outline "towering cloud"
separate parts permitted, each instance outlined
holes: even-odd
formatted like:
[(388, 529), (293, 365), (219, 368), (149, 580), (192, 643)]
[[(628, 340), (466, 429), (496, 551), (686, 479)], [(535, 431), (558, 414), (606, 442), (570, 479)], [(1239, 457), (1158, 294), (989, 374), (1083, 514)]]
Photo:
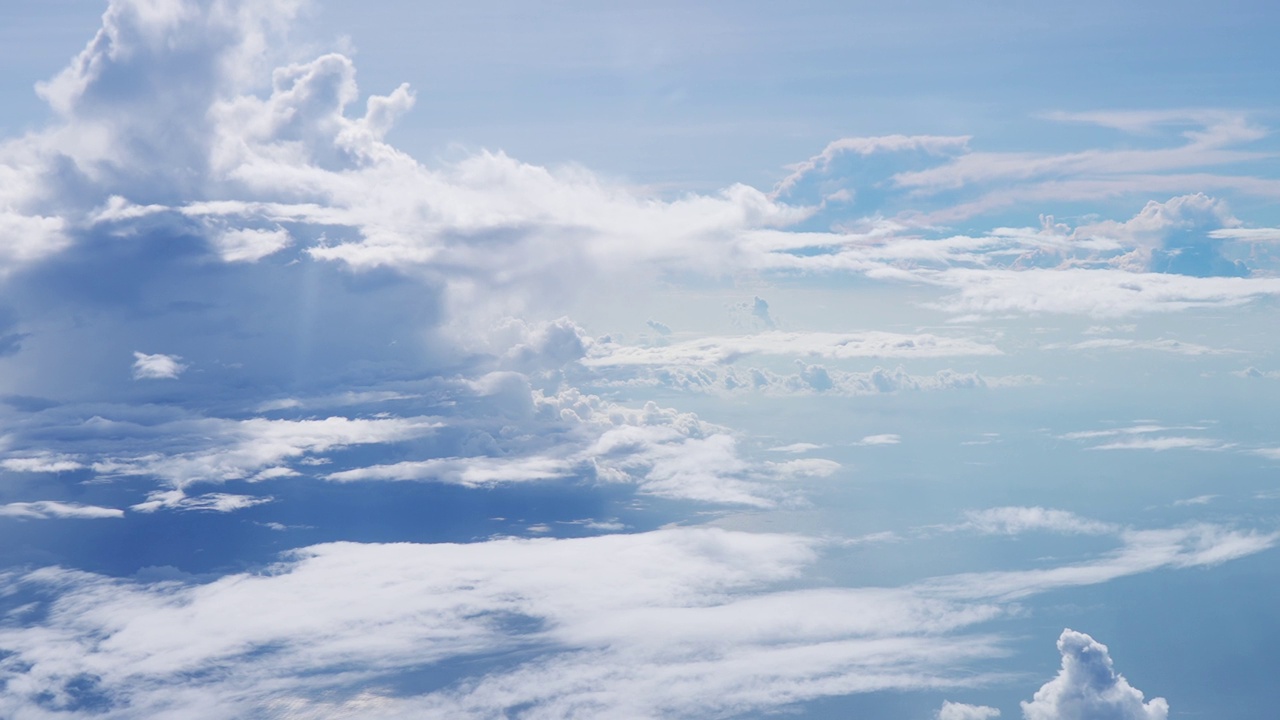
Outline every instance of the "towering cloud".
[(1144, 703), (1144, 694), (1130, 685), (1124, 677), (1116, 672), (1107, 647), (1086, 634), (1064, 628), (1057, 645), (1062, 657), (1062, 666), (1058, 676), (1037, 691), (1032, 701), (1021, 703), (1026, 720), (1167, 720), (1169, 709), (1167, 701), (1158, 697)]

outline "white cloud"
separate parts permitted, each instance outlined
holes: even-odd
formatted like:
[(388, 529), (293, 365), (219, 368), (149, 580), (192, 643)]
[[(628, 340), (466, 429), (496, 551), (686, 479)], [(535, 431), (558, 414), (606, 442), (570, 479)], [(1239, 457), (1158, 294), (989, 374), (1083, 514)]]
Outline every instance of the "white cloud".
[(473, 457), (469, 458), (449, 457), (359, 468), (331, 473), (324, 477), (329, 480), (340, 482), (371, 480), (429, 480), (473, 487), (481, 487), (507, 483), (551, 479), (565, 476), (573, 469), (572, 464), (562, 459), (543, 457), (504, 458)]
[(1280, 242), (1280, 228), (1250, 228), (1234, 227), (1214, 230), (1209, 233), (1212, 238), (1220, 239), (1237, 240), (1247, 242)]
[(1148, 437), (1124, 440), (1120, 440), (1091, 447), (1092, 450), (1151, 450), (1159, 452), (1174, 449), (1219, 450), (1228, 446), (1217, 440), (1209, 438), (1169, 436), (1170, 437)]
[(769, 448), (768, 450), (772, 452), (794, 453), (798, 454), (824, 448), (826, 446), (812, 443), (799, 442), (786, 445)]
[(256, 262), (289, 246), (294, 241), (285, 229), (266, 230), (262, 229), (241, 228), (226, 230), (213, 237), (212, 243), (222, 259), (227, 262)]
[(1205, 505), (1211, 502), (1220, 496), (1213, 494), (1206, 494), (1189, 498), (1178, 500), (1173, 503), (1176, 506), (1188, 506)]
[(1013, 387), (1041, 383), (1041, 378), (1027, 375), (989, 376), (947, 369), (924, 375), (911, 374), (902, 366), (891, 369), (878, 366), (869, 371), (848, 371), (797, 360), (795, 373), (780, 373), (766, 368), (705, 365), (660, 365), (650, 366), (616, 365), (594, 369), (598, 375), (592, 382), (608, 387), (659, 387), (687, 392), (729, 395), (751, 393), (782, 396), (820, 393), (859, 396), (911, 391), (952, 390)]
[(134, 351), (133, 379), (175, 379), (184, 371), (188, 366), (178, 361), (182, 358), (176, 355), (154, 354), (148, 354)]
[(1037, 507), (999, 507), (978, 511), (965, 512), (966, 522), (953, 528), (959, 530), (969, 530), (985, 534), (997, 534), (1014, 535), (1037, 530), (1071, 534), (1114, 534), (1120, 531), (1119, 526), (1085, 518), (1067, 511)]
[(866, 446), (883, 445), (895, 445), (901, 443), (901, 437), (896, 434), (877, 434), (863, 437), (857, 444)]
[(770, 474), (782, 479), (789, 479), (811, 477), (828, 477), (834, 474), (843, 467), (840, 463), (828, 459), (812, 458), (806, 458), (777, 463), (765, 463)]
[(438, 420), (426, 417), (357, 419), (335, 416), (319, 420), (275, 420), (260, 418), (233, 420), (212, 418), (171, 422), (149, 430), (151, 435), (163, 438), (163, 443), (171, 448), (187, 448), (176, 452), (153, 449), (143, 454), (103, 457), (90, 466), (101, 476), (152, 476), (179, 490), (198, 482), (219, 482), (244, 479), (268, 479), (288, 468), (282, 463), (348, 446), (398, 442), (430, 434), (441, 426)]
[[(0, 669), (7, 684), (0, 711), (13, 716), (86, 677), (110, 704), (127, 703), (131, 718), (176, 713), (194, 719), (249, 715), (334, 716), (333, 704), (356, 703), (375, 716), (479, 718), (522, 704), (540, 716), (679, 717), (774, 709), (808, 698), (881, 690), (968, 685), (985, 677), (959, 668), (1005, 651), (992, 637), (977, 635), (947, 636), (1001, 613), (998, 607), (922, 599), (900, 591), (880, 589), (771, 589), (815, 559), (815, 542), (805, 538), (688, 528), (570, 540), (499, 540), (463, 545), (337, 543), (301, 549), (266, 573), (232, 575), (200, 584), (143, 584), (51, 567), (11, 579), (32, 590), (59, 588), (42, 621), (23, 627), (0, 627), (0, 643), (16, 655)], [(400, 670), (537, 647), (540, 655), (426, 695), (379, 696), (377, 689)]]
[(1204, 430), (1204, 426), (1165, 426), (1145, 422), (1141, 424), (1131, 426), (1101, 430), (1083, 431), (1070, 432), (1060, 436), (1062, 439), (1077, 440), (1121, 436), (1141, 435), (1171, 431), (1194, 430)]
[(1201, 277), (1156, 273), (1141, 273), (1110, 269), (1081, 269), (980, 270), (956, 268), (918, 276), (956, 290), (957, 294), (937, 302), (935, 307), (954, 313), (1004, 314), (1013, 312), (1079, 314), (1102, 318), (1131, 316), (1135, 314), (1177, 311), (1200, 307), (1227, 307), (1241, 305), (1257, 299), (1280, 295), (1280, 278)]
[(1058, 641), (1058, 648), (1062, 656), (1062, 666), (1058, 676), (1043, 686), (1030, 702), (1022, 702), (1022, 708), (1026, 720), (1166, 720), (1169, 712), (1168, 702), (1160, 697), (1145, 702), (1143, 693), (1130, 685), (1124, 677), (1116, 672), (1107, 647), (1086, 634), (1065, 628)]
[(50, 453), (40, 453), (40, 454), (9, 457), (0, 462), (0, 467), (13, 472), (54, 473), (68, 472), (82, 469), (86, 466), (77, 458), (73, 456)]
[(1280, 534), (1237, 530), (1217, 525), (1200, 524), (1183, 527), (1158, 530), (1124, 530), (1120, 534), (1123, 543), (1120, 548), (1096, 560), (1046, 569), (962, 574), (933, 579), (920, 584), (921, 592), (949, 598), (998, 598), (1003, 601), (1010, 601), (1057, 589), (1103, 583), (1118, 578), (1163, 568), (1179, 568), (1215, 565), (1228, 560), (1260, 552), (1275, 546)]
[(829, 143), (820, 154), (790, 167), (792, 173), (782, 180), (774, 190), (774, 195), (786, 195), (804, 178), (814, 172), (826, 172), (836, 158), (845, 153), (851, 153), (864, 156), (880, 153), (916, 151), (934, 155), (948, 155), (967, 151), (971, 136), (919, 136), (891, 135), (887, 136), (843, 138)]
[[(1218, 562), (1262, 549), (1276, 539), (1205, 526), (1129, 533), (1124, 550), (1094, 563), (986, 576), (952, 576), (901, 588), (787, 588), (819, 557), (820, 541), (797, 536), (686, 528), (568, 540), (506, 538), (461, 545), (332, 543), (299, 549), (265, 572), (232, 574), (212, 581), (142, 583), (52, 567), (10, 576), (6, 582), (41, 596), (39, 621), (0, 627), (0, 643), (14, 655), (0, 670), (7, 684), (0, 711), (12, 716), (91, 677), (94, 691), (129, 717), (155, 717), (161, 710), (200, 720), (267, 713), (289, 717), (332, 717), (362, 709), (365, 717), (481, 718), (521, 705), (535, 716), (690, 717), (776, 710), (807, 699), (876, 691), (971, 687), (991, 681), (976, 664), (1008, 653), (1000, 639), (971, 630), (1011, 611), (994, 594), (1024, 595), (1059, 587), (1044, 577), (1065, 572), (1074, 583), (1096, 582), (1137, 572)], [(1064, 672), (1027, 703), (1028, 718), (1092, 720), (1118, 708), (1157, 708), (1123, 686), (1090, 640), (1066, 636)], [(425, 694), (382, 692), (401, 673), (495, 654), (514, 662)], [(951, 704), (951, 716), (993, 718), (988, 709)], [(1115, 569), (1082, 576), (1084, 567)]]
[(622, 346), (614, 344), (596, 345), (594, 353), (582, 362), (590, 367), (605, 367), (621, 365), (690, 365), (728, 363), (745, 356), (760, 354), (840, 359), (884, 357), (901, 358), (925, 358), (998, 355), (1002, 352), (994, 346), (965, 338), (954, 338), (925, 334), (912, 335), (875, 331), (854, 333), (790, 332), (774, 331), (735, 337), (710, 337), (653, 347)]
[(10, 517), (26, 519), (60, 519), (67, 518), (78, 519), (121, 518), (125, 513), (119, 509), (57, 501), (36, 501), (34, 502), (19, 502), (0, 505), (0, 517)]
[(1117, 338), (1097, 338), (1068, 345), (1047, 345), (1046, 349), (1064, 348), (1077, 351), (1104, 349), (1123, 350), (1148, 350), (1193, 356), (1218, 355), (1239, 352), (1234, 350), (1214, 348), (1198, 344), (1168, 339), (1144, 340)]
[(223, 493), (208, 493), (195, 496), (187, 496), (183, 490), (169, 490), (149, 492), (146, 501), (133, 505), (130, 509), (137, 512), (150, 513), (162, 509), (185, 511), (230, 512), (270, 502), (273, 498)]
[(984, 706), (978, 706), (948, 701), (944, 702), (937, 714), (937, 720), (988, 720), (1001, 716), (1000, 710), (992, 707)]

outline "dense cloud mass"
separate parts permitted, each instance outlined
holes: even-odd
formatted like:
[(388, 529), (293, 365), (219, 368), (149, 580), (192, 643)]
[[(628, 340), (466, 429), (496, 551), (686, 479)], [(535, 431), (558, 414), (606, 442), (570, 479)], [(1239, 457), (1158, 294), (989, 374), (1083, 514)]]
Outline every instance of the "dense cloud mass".
[(1057, 677), (1044, 685), (1035, 695), (1032, 701), (1022, 703), (1024, 716), (1029, 720), (1166, 720), (1170, 705), (1161, 697), (1145, 702), (1143, 693), (1132, 686), (1115, 670), (1107, 647), (1086, 634), (1066, 629), (1058, 640), (1058, 648), (1062, 655), (1062, 667)]
[[(1244, 427), (1179, 414), (1172, 401), (1087, 402), (1148, 384), (1115, 370), (1133, 352), (1224, 383), (1275, 376), (1256, 337), (1224, 342), (1216, 315), (1200, 335), (1136, 325), (1176, 314), (1264, 312), (1280, 293), (1272, 228), (1259, 227), (1226, 199), (1274, 197), (1278, 181), (1249, 174), (1268, 132), (1249, 114), (1220, 111), (1049, 113), (1043, 122), (1121, 134), (1117, 145), (1073, 151), (994, 151), (979, 133), (840, 137), (764, 184), (694, 190), (637, 184), (573, 164), (541, 166), (495, 150), (459, 149), (427, 162), (392, 144), (397, 123), (433, 107), (426, 87), (359, 88), (352, 42), (301, 38), (309, 3), (236, 0), (109, 0), (98, 31), (62, 70), (35, 87), (52, 120), (0, 142), (0, 708), (3, 718), (733, 718), (913, 693), (940, 720), (989, 720), (1026, 693), (1026, 676), (1007, 671), (1025, 656), (1025, 619), (1079, 610), (1063, 595), (1126, 578), (1214, 567), (1273, 550), (1280, 537), (1261, 511), (1191, 515), (1214, 498), (1183, 476), (1154, 491), (1120, 464), (1135, 455), (1277, 460), (1274, 438), (1227, 439)], [(1027, 720), (1166, 720), (1169, 704), (1130, 687), (1092, 637), (1067, 630), (1058, 641), (1063, 670), (1021, 707)], [(987, 691), (992, 705), (953, 702)]]

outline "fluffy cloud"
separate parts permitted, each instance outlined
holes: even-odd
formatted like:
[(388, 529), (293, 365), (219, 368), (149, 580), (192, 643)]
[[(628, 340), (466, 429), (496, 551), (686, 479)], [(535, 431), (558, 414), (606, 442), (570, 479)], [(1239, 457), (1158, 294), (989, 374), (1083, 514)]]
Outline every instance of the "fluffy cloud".
[(175, 379), (188, 367), (179, 361), (180, 357), (174, 355), (156, 354), (147, 354), (139, 352), (134, 352), (135, 361), (133, 367), (133, 379)]
[(1032, 701), (1021, 703), (1026, 720), (1167, 720), (1169, 704), (1161, 697), (1144, 702), (1144, 694), (1130, 685), (1124, 677), (1116, 672), (1107, 647), (1086, 634), (1067, 629), (1061, 633), (1057, 646), (1062, 656), (1062, 667), (1057, 677), (1044, 685), (1035, 695)]

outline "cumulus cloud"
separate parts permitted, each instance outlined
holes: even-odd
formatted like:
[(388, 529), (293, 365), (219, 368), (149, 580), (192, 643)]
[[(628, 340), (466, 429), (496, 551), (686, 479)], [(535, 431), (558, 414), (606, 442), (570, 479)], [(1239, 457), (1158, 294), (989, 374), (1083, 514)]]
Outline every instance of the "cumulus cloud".
[(1025, 720), (1167, 720), (1169, 709), (1168, 701), (1158, 697), (1144, 702), (1144, 694), (1130, 685), (1124, 677), (1116, 672), (1107, 647), (1086, 634), (1065, 628), (1056, 644), (1062, 656), (1062, 667), (1057, 676), (1036, 692), (1032, 701), (1021, 703)]
[(182, 372), (186, 370), (188, 366), (178, 361), (182, 358), (175, 355), (155, 354), (148, 354), (134, 351), (133, 379), (176, 379)]

